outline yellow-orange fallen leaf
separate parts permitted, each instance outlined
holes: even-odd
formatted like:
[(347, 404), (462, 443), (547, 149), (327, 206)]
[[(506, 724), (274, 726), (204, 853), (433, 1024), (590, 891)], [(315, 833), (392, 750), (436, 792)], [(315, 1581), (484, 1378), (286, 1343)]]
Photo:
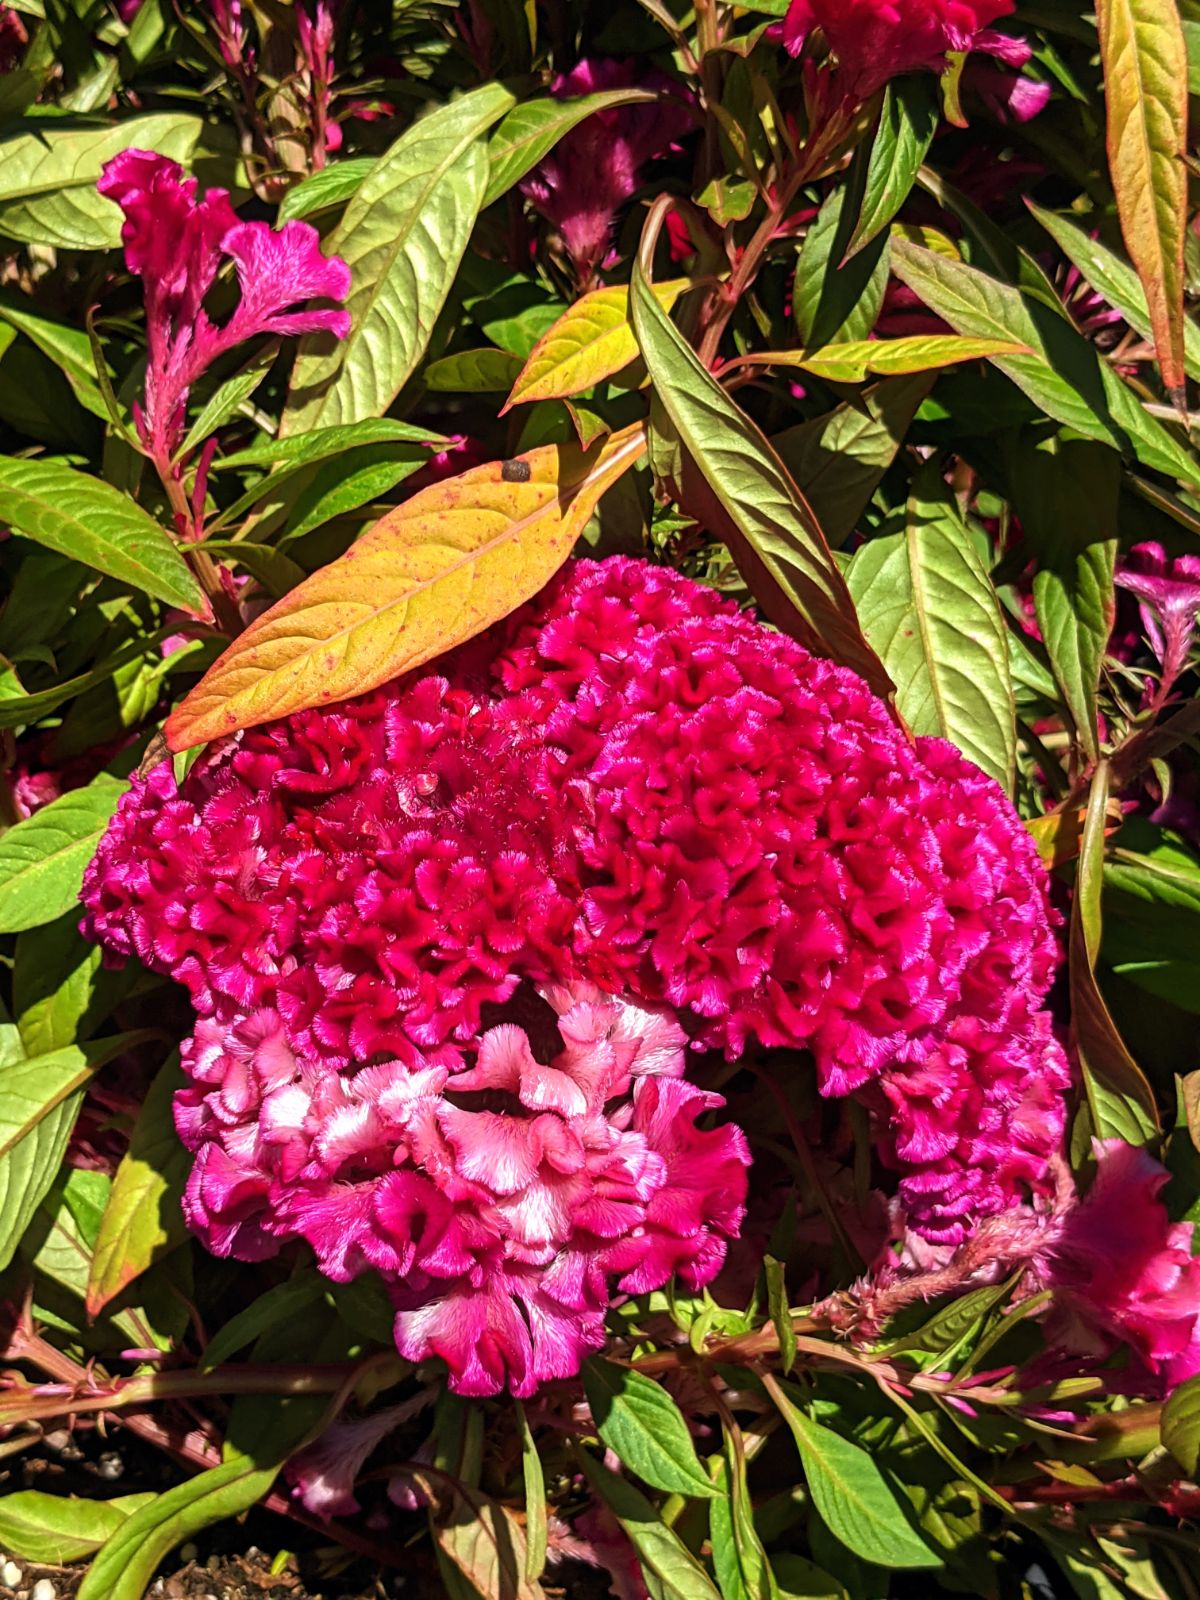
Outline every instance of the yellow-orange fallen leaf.
[(602, 494), (640, 457), (646, 447), (643, 427), (636, 423), (587, 453), (572, 445), (546, 445), (510, 461), (490, 463), (423, 490), (380, 521), (344, 555), (306, 580), (260, 617), (225, 652), (166, 722), (169, 747), (176, 752), (311, 706), (329, 704), (369, 690), (474, 637), (536, 593), (562, 564)]

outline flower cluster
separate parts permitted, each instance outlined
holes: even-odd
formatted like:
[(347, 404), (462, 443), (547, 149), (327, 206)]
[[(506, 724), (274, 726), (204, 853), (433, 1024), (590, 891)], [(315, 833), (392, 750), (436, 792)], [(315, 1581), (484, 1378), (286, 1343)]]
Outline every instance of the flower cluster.
[[(350, 327), (348, 313), (336, 309), (293, 309), (312, 298), (344, 299), (349, 289), (349, 271), (340, 259), (323, 256), (316, 228), (293, 220), (277, 231), (262, 222), (240, 223), (224, 189), (211, 189), (197, 199), (197, 185), (173, 160), (142, 150), (126, 150), (107, 163), (98, 186), (124, 213), (122, 236), (128, 268), (144, 281), (148, 351), (144, 403), (134, 410), (141, 439), (160, 470), (166, 471), (183, 437), (188, 396), (197, 379), (224, 354), (254, 337), (295, 335), (322, 329), (343, 337)], [(240, 302), (223, 326), (213, 323), (203, 306), (226, 259), (235, 263), (240, 291)]]
[(127, 795), (84, 882), (90, 933), (186, 983), (201, 1019), (184, 1055), (193, 1084), (178, 1100), (180, 1132), (198, 1157), (187, 1200), (191, 1222), (216, 1251), (254, 1259), (293, 1235), (308, 1239), (331, 1278), (374, 1268), (394, 1287), (401, 1349), (447, 1357), (456, 1387), (475, 1394), (569, 1372), (598, 1339), (610, 1278), (639, 1293), (679, 1272), (696, 1287), (711, 1279), (742, 1213), (746, 1151), (735, 1130), (698, 1131), (695, 1118), (716, 1102), (681, 1080), (684, 1039), (737, 1056), (750, 1041), (810, 1048), (824, 1094), (861, 1094), (876, 1112), (913, 1226), (948, 1243), (1040, 1185), (1061, 1137), (1066, 1063), (1040, 1007), (1056, 951), (1036, 851), (999, 788), (942, 741), (910, 742), (863, 682), (759, 624), (708, 589), (640, 561), (573, 562), (538, 600), (437, 667), (351, 702), (236, 735), (195, 766), (179, 791), (163, 765)]

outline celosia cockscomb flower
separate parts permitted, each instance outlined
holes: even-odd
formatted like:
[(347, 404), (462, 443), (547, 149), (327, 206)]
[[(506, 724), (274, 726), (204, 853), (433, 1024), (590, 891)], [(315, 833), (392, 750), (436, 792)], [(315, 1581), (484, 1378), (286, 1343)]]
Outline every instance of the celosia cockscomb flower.
[(642, 1293), (678, 1271), (693, 1288), (711, 1280), (742, 1211), (746, 1156), (739, 1134), (694, 1126), (714, 1101), (682, 1080), (684, 1039), (737, 1056), (749, 1041), (811, 1048), (823, 1093), (862, 1095), (875, 1110), (913, 1227), (949, 1243), (1039, 1186), (1061, 1137), (1066, 1063), (1039, 1008), (1056, 961), (1042, 871), (1030, 838), (999, 788), (942, 741), (910, 742), (867, 686), (689, 580), (639, 561), (573, 562), (535, 603), (433, 668), (343, 705), (241, 733), (213, 748), (177, 790), (168, 765), (133, 786), (90, 868), (83, 891), (92, 935), (186, 984), (201, 1018), (184, 1058), (194, 1085), (178, 1099), (179, 1130), (197, 1157), (187, 1203), (192, 1224), (217, 1252), (262, 1257), (286, 1237), (308, 1238), (330, 1277), (379, 1270), (395, 1293), (401, 1349), (446, 1357), (456, 1388), (479, 1393), (569, 1373), (598, 1342), (611, 1285)]
[(942, 71), (948, 53), (977, 51), (998, 56), (1013, 65), (1024, 65), (1032, 53), (1024, 42), (992, 29), (989, 24), (1015, 11), (1014, 0), (792, 0), (781, 28), (783, 41), (792, 54), (799, 54), (815, 29), (820, 29), (833, 53), (847, 94), (865, 100), (892, 78), (916, 70)]

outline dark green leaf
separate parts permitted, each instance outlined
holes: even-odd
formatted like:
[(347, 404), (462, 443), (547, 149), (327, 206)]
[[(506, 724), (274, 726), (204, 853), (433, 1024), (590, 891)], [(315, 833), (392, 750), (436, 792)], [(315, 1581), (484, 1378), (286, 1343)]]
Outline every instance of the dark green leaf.
[(945, 737), (1011, 794), (1016, 760), (1015, 704), (1008, 660), (1007, 632), (992, 583), (939, 469), (930, 466), (916, 477), (908, 500), (905, 532), (871, 540), (857, 551), (847, 570), (847, 580), (868, 640), (878, 652), (896, 686), (898, 707), (915, 734)]
[(890, 1485), (866, 1450), (804, 1414), (774, 1379), (768, 1381), (769, 1390), (791, 1431), (800, 1454), (808, 1486), (818, 1511), (836, 1537), (860, 1558), (887, 1568), (926, 1568), (940, 1566), (940, 1559), (914, 1530)]
[(888, 277), (888, 237), (880, 234), (846, 261), (854, 220), (848, 188), (834, 189), (807, 235), (797, 262), (793, 293), (794, 318), (805, 347), (818, 349), (835, 342), (864, 339), (876, 323)]
[(701, 1466), (683, 1415), (667, 1392), (649, 1377), (594, 1356), (583, 1368), (585, 1394), (601, 1439), (616, 1453), (622, 1464), (653, 1487), (671, 1493), (711, 1498), (715, 1492)]
[(729, 397), (686, 344), (654, 296), (639, 261), (631, 284), (631, 308), (634, 330), (658, 395), (695, 468), (692, 509), (705, 511), (704, 521), (725, 538), (768, 617), (779, 627), (862, 674), (883, 695), (891, 692), (890, 678), (862, 634), (845, 581), (831, 555), (820, 528), (775, 451), (749, 417)]
[(69, 792), (15, 826), (0, 837), (0, 933), (19, 932), (51, 921), (71, 908), (78, 899), (83, 873), (127, 785), (122, 781), (102, 774), (85, 788)]
[(931, 144), (939, 122), (937, 99), (930, 80), (914, 73), (892, 80), (886, 87), (879, 123), (871, 148), (860, 211), (846, 252), (852, 256), (873, 240), (896, 216), (913, 188), (919, 170)]
[(613, 1513), (633, 1545), (646, 1572), (654, 1581), (662, 1600), (722, 1600), (704, 1568), (670, 1528), (665, 1525), (648, 1500), (631, 1484), (611, 1472), (584, 1451), (580, 1456), (581, 1465), (593, 1489)]
[(25, 1560), (60, 1566), (92, 1554), (125, 1523), (129, 1516), (153, 1500), (153, 1493), (132, 1494), (111, 1500), (78, 1499), (30, 1490), (0, 1496), (0, 1547)]
[(84, 563), (158, 599), (198, 616), (209, 616), (207, 601), (167, 532), (128, 497), (101, 480), (57, 461), (0, 458), (0, 519), (21, 534), (50, 549)]

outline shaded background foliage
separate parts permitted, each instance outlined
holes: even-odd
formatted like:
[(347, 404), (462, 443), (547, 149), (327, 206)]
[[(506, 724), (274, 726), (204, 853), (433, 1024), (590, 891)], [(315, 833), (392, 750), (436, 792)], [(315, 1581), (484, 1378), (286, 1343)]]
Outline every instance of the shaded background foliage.
[[(813, 1300), (848, 1287), (862, 1268), (853, 1232), (842, 1223), (885, 1180), (874, 1163), (864, 1118), (820, 1099), (806, 1064), (778, 1052), (731, 1071), (706, 1062), (756, 1155), (752, 1228), (713, 1295), (626, 1300), (612, 1312), (609, 1357), (589, 1364), (582, 1388), (471, 1406), (419, 1382), (394, 1354), (389, 1306), (369, 1280), (334, 1288), (296, 1251), (263, 1268), (215, 1260), (187, 1239), (178, 1207), (187, 1164), (169, 1114), (188, 1010), (174, 986), (134, 966), (106, 970), (78, 932), (76, 900), (124, 781), (163, 732), (176, 751), (310, 702), (330, 683), (311, 616), (329, 598), (386, 680), (447, 646), (436, 582), (422, 595), (389, 558), (440, 559), (405, 508), (418, 492), (477, 546), (482, 627), (537, 590), (576, 544), (596, 554), (640, 553), (750, 602), (777, 626), (856, 667), (917, 731), (953, 741), (1011, 794), (1053, 870), (1068, 958), (1053, 1000), (1080, 1064), (1069, 1151), (1086, 1185), (1093, 1137), (1120, 1137), (1161, 1157), (1172, 1175), (1165, 1197), (1173, 1221), (1200, 1219), (1200, 777), (1192, 631), (1199, 600), (1200, 467), (1191, 441), (1200, 341), (1191, 317), (1200, 265), (1188, 180), (1190, 91), (1200, 85), (1200, 5), (1111, 0), (1018, 5), (1004, 31), (1030, 45), (1030, 60), (953, 55), (942, 75), (914, 71), (847, 90), (818, 38), (798, 63), (773, 31), (787, 7), (619, 0), (614, 4), (375, 2), (309, 11), (270, 0), (201, 6), (34, 1), (4, 14), (0, 81), (0, 931), (7, 1016), (0, 1027), (0, 1260), (8, 1353), (4, 1449), (17, 1459), (55, 1419), (116, 1419), (188, 1469), (152, 1498), (58, 1502), (24, 1491), (0, 1497), (0, 1543), (35, 1562), (90, 1562), (80, 1594), (133, 1600), (176, 1544), (268, 1497), (278, 1514), (313, 1522), (279, 1475), (341, 1414), (361, 1429), (339, 1467), (361, 1513), (344, 1505), (320, 1535), (402, 1570), (425, 1529), (421, 1567), (433, 1593), (536, 1597), (600, 1561), (620, 1592), (677, 1600), (947, 1592), (1190, 1597), (1200, 1401), (1190, 1384), (1165, 1404), (1123, 1396), (1120, 1358), (1106, 1376), (1036, 1377), (1044, 1342), (1014, 1283), (988, 1284), (903, 1313), (872, 1346), (849, 1346), (812, 1323)], [(141, 287), (121, 263), (119, 210), (96, 187), (104, 164), (122, 150), (151, 148), (229, 192), (241, 218), (303, 221), (350, 267), (350, 333), (337, 342), (320, 330), (223, 352), (193, 385), (182, 437), (148, 453), (138, 435), (147, 341)], [(471, 468), (525, 456), (517, 481), (545, 488), (516, 574), (488, 565)], [(346, 550), (378, 552), (369, 586), (347, 577)], [(227, 276), (205, 301), (220, 323), (236, 302)], [(365, 688), (361, 655), (332, 683), (338, 695)], [(580, 227), (578, 199), (593, 184), (600, 224)]]

